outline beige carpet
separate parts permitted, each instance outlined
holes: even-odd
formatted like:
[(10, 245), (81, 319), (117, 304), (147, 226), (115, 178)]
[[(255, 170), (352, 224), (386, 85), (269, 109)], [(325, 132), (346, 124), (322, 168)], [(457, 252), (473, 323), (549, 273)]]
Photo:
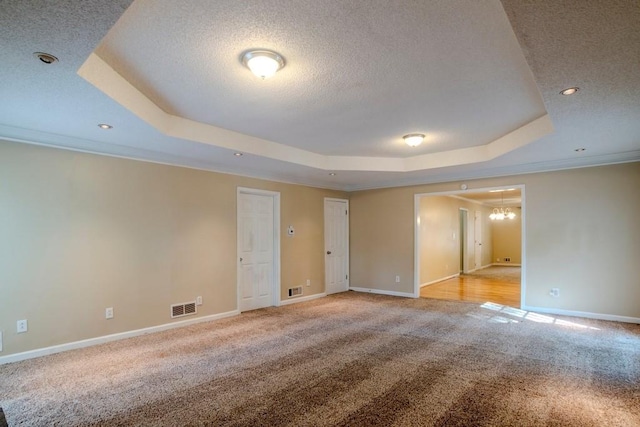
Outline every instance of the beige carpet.
[(408, 299), (349, 292), (299, 304), (250, 312), (240, 316), (17, 363), (0, 366), (0, 402), (10, 426), (124, 426), (128, 425), (173, 426), (194, 425), (233, 426), (640, 426), (640, 325), (536, 315), (500, 306), (422, 299)]
[(491, 266), (483, 269), (477, 270), (472, 273), (461, 275), (464, 277), (477, 277), (485, 279), (520, 284), (521, 276), (521, 267), (517, 266)]

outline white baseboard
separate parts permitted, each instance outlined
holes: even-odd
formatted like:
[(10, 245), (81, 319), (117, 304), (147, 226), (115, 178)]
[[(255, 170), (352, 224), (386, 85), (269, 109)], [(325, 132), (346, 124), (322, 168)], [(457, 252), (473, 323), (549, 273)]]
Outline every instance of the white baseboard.
[(371, 293), (385, 295), (402, 297), (415, 298), (414, 294), (412, 293), (399, 292), (395, 291), (383, 290), (367, 288), (355, 287), (348, 288), (353, 291), (367, 293)]
[(229, 312), (222, 313), (186, 320), (140, 329), (119, 333), (77, 341), (23, 352), (0, 357), (0, 365), (34, 358), (86, 347), (97, 345), (114, 341), (133, 337), (167, 330), (186, 326), (204, 322), (222, 319), (241, 314), (237, 309)]
[(469, 274), (474, 272), (477, 271), (482, 270), (488, 268), (492, 266), (492, 264), (487, 264), (489, 265), (485, 265), (478, 268), (468, 270), (465, 274)]
[(307, 296), (297, 297), (285, 300), (281, 300), (280, 302), (280, 306), (288, 305), (312, 300), (324, 297), (328, 296), (327, 295), (326, 293), (316, 293), (318, 294), (314, 294)]
[(435, 280), (430, 282), (424, 283), (420, 285), (420, 288), (431, 285), (437, 283), (454, 278), (461, 276), (460, 275), (460, 273), (449, 276)]
[(521, 309), (528, 311), (549, 314), (553, 314), (574, 317), (578, 317), (594, 319), (640, 324), (640, 318), (634, 317), (597, 313), (585, 312), (552, 308), (524, 306)]
[(491, 266), (506, 266), (521, 267), (521, 264), (515, 263), (500, 263), (496, 262), (496, 263), (491, 264)]

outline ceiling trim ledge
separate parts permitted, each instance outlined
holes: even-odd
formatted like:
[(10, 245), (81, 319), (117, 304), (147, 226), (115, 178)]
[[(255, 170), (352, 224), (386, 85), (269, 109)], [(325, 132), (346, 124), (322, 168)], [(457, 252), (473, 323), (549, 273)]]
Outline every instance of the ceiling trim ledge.
[(392, 180), (382, 183), (373, 183), (369, 185), (349, 185), (342, 187), (344, 191), (351, 192), (372, 190), (388, 188), (405, 187), (443, 183), (451, 183), (481, 179), (506, 177), (550, 172), (627, 163), (640, 162), (640, 150), (626, 152), (591, 156), (578, 159), (565, 159), (552, 161), (488, 168), (470, 172), (458, 173), (444, 172), (434, 176)]
[(405, 172), (409, 172), (428, 169), (489, 161), (500, 156), (530, 143), (540, 138), (553, 132), (554, 128), (549, 115), (545, 114), (537, 119), (488, 144), (479, 146), (430, 154), (413, 157), (406, 159)]
[(322, 170), (335, 171), (409, 172), (488, 161), (525, 145), (553, 132), (553, 125), (548, 113), (494, 141), (487, 144), (473, 147), (427, 154), (404, 158), (344, 156), (328, 156), (297, 148), (169, 114), (155, 104), (100, 57), (96, 53), (92, 53), (78, 70), (80, 76), (138, 117), (167, 136), (203, 143), (218, 147)]

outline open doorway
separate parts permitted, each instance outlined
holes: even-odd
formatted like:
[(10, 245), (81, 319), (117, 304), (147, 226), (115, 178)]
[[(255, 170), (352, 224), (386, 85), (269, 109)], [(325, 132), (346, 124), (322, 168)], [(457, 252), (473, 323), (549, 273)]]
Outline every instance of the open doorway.
[[(415, 295), (430, 298), (483, 302), (489, 302), (517, 307), (524, 305), (525, 282), (523, 273), (525, 269), (524, 244), (524, 185), (439, 193), (417, 194), (415, 198), (415, 264), (416, 268)], [(500, 215), (505, 212), (513, 215)]]

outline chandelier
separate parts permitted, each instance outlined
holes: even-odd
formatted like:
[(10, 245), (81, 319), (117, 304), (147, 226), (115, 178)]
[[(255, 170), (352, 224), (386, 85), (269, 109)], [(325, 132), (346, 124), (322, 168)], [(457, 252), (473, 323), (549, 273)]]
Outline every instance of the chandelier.
[(495, 220), (514, 219), (517, 215), (509, 208), (504, 208), (504, 195), (501, 191), (502, 205), (500, 208), (494, 208), (492, 213), (489, 216), (491, 220)]

